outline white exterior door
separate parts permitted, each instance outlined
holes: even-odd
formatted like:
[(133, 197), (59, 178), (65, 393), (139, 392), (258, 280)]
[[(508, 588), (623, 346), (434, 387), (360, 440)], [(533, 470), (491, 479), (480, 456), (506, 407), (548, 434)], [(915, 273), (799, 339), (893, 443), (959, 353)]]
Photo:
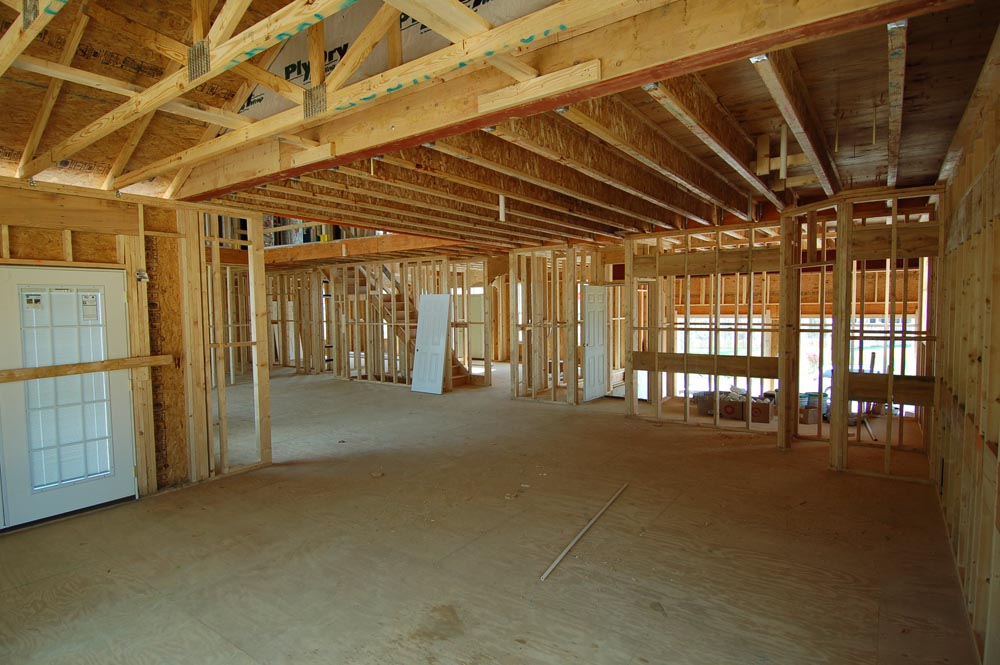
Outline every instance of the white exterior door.
[(443, 390), (445, 363), (450, 360), (450, 351), (448, 341), (451, 311), (451, 296), (447, 294), (422, 294), (419, 299), (418, 308), (417, 335), (413, 369), (411, 391), (418, 392), (441, 394)]
[(608, 325), (607, 302), (607, 287), (583, 285), (584, 378), (583, 400), (590, 401), (605, 396), (608, 391), (607, 330)]
[[(135, 495), (134, 440), (129, 371), (122, 370), (0, 384), (0, 480), (3, 526), (12, 526)], [(129, 356), (124, 271), (40, 268), (0, 267), (0, 310), (6, 314), (0, 322), (0, 368), (13, 369), (98, 361)]]

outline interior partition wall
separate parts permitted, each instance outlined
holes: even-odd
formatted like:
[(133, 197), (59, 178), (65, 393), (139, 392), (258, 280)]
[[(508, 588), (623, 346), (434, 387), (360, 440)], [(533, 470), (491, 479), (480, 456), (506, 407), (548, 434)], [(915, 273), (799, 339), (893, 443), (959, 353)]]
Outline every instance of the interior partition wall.
[[(783, 296), (782, 350), (789, 352), (782, 365), (782, 379), (802, 392), (782, 396), (786, 443), (793, 438), (830, 438), (830, 465), (837, 470), (928, 481), (927, 448), (933, 424), (935, 387), (934, 318), (936, 267), (942, 236), (935, 205), (931, 201), (937, 190), (902, 190), (891, 196), (843, 198), (785, 212), (783, 220)], [(814, 339), (821, 339), (815, 368), (803, 364), (800, 357), (814, 347)], [(806, 279), (818, 273), (818, 309), (807, 292)]]
[(626, 356), (625, 361), (626, 414), (662, 420), (752, 430), (777, 431), (775, 405), (778, 382), (778, 325), (775, 297), (779, 281), (780, 255), (777, 223), (679, 230), (627, 237), (625, 259)]

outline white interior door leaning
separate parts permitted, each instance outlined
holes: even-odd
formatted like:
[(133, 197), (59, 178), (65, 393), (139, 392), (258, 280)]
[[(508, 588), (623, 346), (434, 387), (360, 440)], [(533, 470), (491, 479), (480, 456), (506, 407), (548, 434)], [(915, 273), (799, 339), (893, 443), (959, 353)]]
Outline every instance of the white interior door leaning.
[[(0, 526), (13, 526), (136, 495), (134, 440), (129, 370), (38, 379), (0, 384), (0, 497), (2, 504)], [(0, 267), (0, 311), (7, 313), (0, 322), (0, 369), (15, 369), (100, 361), (128, 357), (129, 353), (124, 271), (43, 268)]]
[(608, 391), (608, 371), (607, 338), (608, 319), (607, 304), (607, 287), (585, 285), (583, 289), (584, 372), (584, 401), (590, 401), (605, 396)]
[(411, 390), (417, 392), (441, 394), (443, 390), (445, 364), (450, 357), (449, 340), (449, 330), (451, 319), (451, 296), (447, 294), (422, 294), (419, 299), (416, 346), (415, 351)]

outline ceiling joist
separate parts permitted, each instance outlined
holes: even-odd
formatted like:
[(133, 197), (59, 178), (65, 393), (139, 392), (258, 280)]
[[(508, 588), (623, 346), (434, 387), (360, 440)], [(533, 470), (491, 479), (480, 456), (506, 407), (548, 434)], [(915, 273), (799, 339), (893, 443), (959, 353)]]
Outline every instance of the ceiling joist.
[(649, 124), (641, 114), (625, 101), (616, 97), (605, 97), (582, 102), (559, 112), (563, 118), (613, 146), (649, 168), (746, 221), (748, 205), (747, 196), (730, 185), (720, 176)]
[(790, 50), (779, 50), (752, 57), (751, 61), (778, 107), (786, 123), (802, 149), (808, 157), (826, 195), (832, 196), (840, 192), (842, 188), (840, 177), (821, 124), (798, 66)]

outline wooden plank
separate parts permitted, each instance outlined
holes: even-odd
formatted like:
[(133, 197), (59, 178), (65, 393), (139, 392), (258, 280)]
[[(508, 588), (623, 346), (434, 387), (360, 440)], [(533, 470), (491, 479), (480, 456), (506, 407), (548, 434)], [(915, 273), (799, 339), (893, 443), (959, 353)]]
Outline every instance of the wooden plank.
[[(860, 400), (881, 403), (889, 396), (894, 404), (934, 407), (936, 376), (916, 376), (850, 372), (848, 379), (848, 396), (850, 400)], [(889, 395), (890, 387), (890, 376), (892, 380), (891, 395)]]
[(7, 383), (65, 376), (70, 376), (98, 372), (114, 371), (147, 367), (161, 366), (173, 364), (174, 358), (170, 355), (158, 355), (113, 359), (94, 362), (66, 364), (32, 368), (6, 369), (0, 370), (0, 383)]
[(325, 27), (321, 24), (313, 24), (307, 31), (307, 37), (309, 72), (309, 83), (313, 87), (322, 85), (326, 81), (325, 58), (326, 53), (325, 44)]
[(236, 66), (233, 71), (254, 83), (265, 87), (300, 106), (303, 104), (305, 91), (302, 87), (251, 62), (244, 62)]
[(797, 64), (790, 50), (780, 50), (753, 57), (751, 61), (781, 112), (784, 119), (803, 151), (809, 158), (814, 171), (827, 195), (831, 196), (840, 192), (841, 188), (840, 176), (827, 143), (823, 129)]
[(906, 19), (888, 24), (888, 104), (889, 118), (887, 144), (888, 156), (887, 187), (895, 187), (898, 181), (899, 169), (899, 157), (901, 141), (906, 70), (907, 44), (907, 22)]
[(0, 223), (16, 226), (29, 226), (33, 228), (78, 231), (119, 235), (139, 235), (136, 204), (115, 201), (62, 195), (54, 192), (0, 188)]
[[(160, 81), (127, 102), (109, 112), (43, 153), (26, 165), (23, 175), (32, 176), (89, 146), (149, 112), (153, 111), (238, 64), (279, 43), (293, 34), (338, 12), (345, 6), (354, 3), (343, 0), (294, 0), (293, 2), (260, 21), (240, 34), (212, 48), (209, 66), (205, 73), (190, 80), (186, 67)], [(6, 55), (12, 61), (23, 47), (14, 53), (0, 42), (0, 73), (5, 72), (10, 62), (4, 62)], [(238, 0), (230, 0), (227, 6), (236, 6)], [(52, 3), (61, 8), (62, 4), (56, 0)], [(44, 11), (40, 16), (49, 16)]]
[(283, 265), (306, 262), (317, 262), (325, 260), (393, 253), (407, 251), (440, 249), (462, 245), (462, 241), (429, 238), (399, 234), (372, 236), (271, 248), (265, 250), (265, 263), (269, 265)]
[(897, 229), (897, 258), (908, 259), (922, 257), (937, 257), (939, 252), (939, 240), (940, 226), (935, 223), (922, 223), (920, 224), (900, 224), (888, 226), (871, 226), (855, 229), (851, 242), (850, 250), (854, 259), (859, 260), (885, 259), (889, 257), (892, 245), (892, 230)]
[(526, 80), (504, 88), (480, 95), (477, 101), (479, 112), (485, 114), (511, 108), (599, 82), (601, 78), (601, 61), (595, 59)]
[(735, 376), (747, 376), (748, 371), (751, 378), (780, 378), (778, 357), (736, 355), (692, 354), (648, 351), (644, 352), (637, 351), (633, 352), (633, 369), (652, 372), (689, 373)]

